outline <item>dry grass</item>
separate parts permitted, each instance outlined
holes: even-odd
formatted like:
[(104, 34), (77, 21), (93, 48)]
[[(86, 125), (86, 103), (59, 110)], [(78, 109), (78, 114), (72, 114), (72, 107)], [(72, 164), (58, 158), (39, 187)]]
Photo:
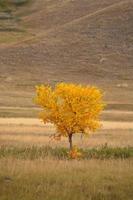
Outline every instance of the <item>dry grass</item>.
[(125, 200), (131, 200), (133, 193), (133, 176), (132, 160), (128, 160), (124, 161), (120, 160), (102, 161), (95, 160), (85, 161), (65, 161), (53, 160), (48, 158), (45, 160), (25, 161), (15, 160), (11, 158), (9, 159), (4, 159), (0, 160), (0, 200), (12, 200), (16, 199), (23, 200), (43, 200), (41, 199), (50, 200), (78, 200), (76, 199), (85, 200)]
[[(108, 105), (106, 110), (103, 112), (102, 113), (101, 119), (107, 121), (118, 121), (123, 122), (127, 121), (128, 122), (132, 122), (133, 116), (133, 107), (131, 103), (131, 105), (125, 104), (127, 105), (118, 105), (113, 109), (112, 109), (111, 105)], [(24, 104), (23, 107), (19, 107), (1, 106), (0, 109), (0, 118), (6, 117), (6, 118), (10, 117), (15, 118), (21, 117), (28, 118), (35, 118), (37, 117), (39, 112), (40, 112), (40, 108), (34, 107), (24, 107)], [(114, 106), (117, 104), (112, 105)]]
[[(84, 0), (76, 0), (70, 1), (66, 0), (62, 1), (59, 0), (45, 1), (36, 0), (26, 6), (22, 7), (13, 13), (14, 15), (19, 17), (20, 21), (17, 22), (17, 25), (24, 28), (29, 35), (27, 40), (24, 43), (23, 38), (17, 39), (16, 43), (12, 45), (7, 45), (5, 47), (0, 47), (0, 104), (8, 106), (16, 105), (20, 106), (22, 105), (31, 106), (31, 101), (34, 94), (34, 85), (45, 82), (53, 85), (58, 82), (63, 81), (68, 82), (74, 82), (97, 85), (106, 91), (106, 100), (114, 103), (120, 104), (118, 103), (128, 104), (133, 102), (133, 87), (132, 78), (133, 74), (132, 65), (132, 12), (132, 1), (126, 0), (107, 0), (97, 1), (91, 0), (88, 1)], [(6, 33), (4, 40), (6, 44), (12, 37)], [(10, 87), (10, 91), (6, 89)]]
[[(93, 159), (70, 160), (58, 158), (58, 156), (53, 156), (49, 154), (42, 156), (40, 155), (37, 157), (33, 155), (33, 161), (30, 154), (35, 154), (35, 149), (38, 156), (39, 150), (44, 151), (47, 145), (51, 148), (62, 147), (68, 147), (68, 141), (65, 139), (59, 142), (50, 139), (49, 136), (56, 131), (50, 125), (49, 127), (14, 125), (0, 125), (0, 146), (8, 150), (0, 159), (0, 200), (12, 200), (16, 199), (23, 200), (77, 200), (77, 199), (84, 200), (132, 200), (133, 192), (133, 170), (132, 166), (133, 162), (132, 158), (124, 159), (112, 158), (108, 160), (107, 158), (103, 160)], [(84, 138), (81, 140), (80, 136), (74, 137), (74, 143), (83, 149), (88, 148), (99, 147), (107, 142), (109, 146), (116, 147), (121, 147), (133, 146), (133, 130), (101, 130), (100, 132), (90, 136), (89, 138)], [(12, 153), (8, 151), (13, 151)], [(55, 153), (60, 153), (59, 151)]]
[[(36, 0), (12, 12), (13, 19), (5, 21), (0, 20), (0, 24), (4, 24), (4, 32), (0, 32), (0, 106), (18, 106), (18, 109), (0, 108), (1, 116), (4, 117), (32, 116), (36, 115), (36, 111), (29, 109), (20, 109), (21, 106), (25, 107), (32, 106), (32, 99), (34, 95), (34, 85), (45, 82), (53, 85), (58, 82), (65, 81), (87, 84), (93, 84), (102, 88), (106, 92), (105, 99), (111, 104), (110, 109), (114, 108), (118, 110), (133, 110), (133, 84), (132, 79), (133, 75), (132, 66), (132, 23), (133, 15), (132, 6), (133, 2), (129, 0), (104, 0), (100, 1), (96, 0), (72, 0), (54, 0), (48, 1)], [(133, 159), (119, 160), (85, 160), (75, 161), (55, 159), (49, 156), (42, 159), (34, 160), (15, 159), (13, 156), (8, 157), (0, 158), (0, 200), (78, 200), (132, 200), (133, 194)], [(60, 147), (68, 147), (68, 140), (63, 138), (61, 142), (50, 140), (49, 136), (55, 132), (54, 129), (38, 126), (8, 125), (0, 125), (0, 146), (7, 148), (25, 149), (34, 145), (38, 148), (41, 146)], [(102, 130), (94, 135), (81, 139), (79, 135), (74, 138), (74, 143), (83, 149), (87, 148), (98, 147), (107, 144), (112, 147), (121, 147), (133, 146), (133, 129), (120, 130), (116, 130)], [(115, 114), (107, 113), (102, 118), (110, 120), (132, 121), (132, 114), (126, 113), (119, 113)], [(14, 31), (20, 28), (27, 32), (6, 32), (11, 27), (15, 27)]]
[(8, 45), (21, 41), (19, 40), (23, 40), (30, 36), (30, 33), (26, 33), (23, 29), (21, 32), (21, 30), (19, 31), (11, 31), (7, 32), (9, 31), (3, 32), (5, 31), (0, 32), (0, 42), (1, 46), (8, 46), (6, 45), (10, 46)]
[[(49, 135), (54, 135), (55, 131), (54, 127), (49, 126), (45, 127), (35, 126), (28, 126), (20, 125), (22, 126), (12, 125), (2, 125), (4, 126), (0, 126), (0, 144), (7, 145), (15, 145), (19, 146), (28, 145), (38, 145), (63, 146), (67, 147), (68, 143), (67, 138), (62, 138), (61, 142), (56, 141), (51, 139)], [(116, 129), (118, 130), (101, 130), (96, 133), (97, 134), (92, 134), (88, 137), (83, 137), (81, 140), (81, 136), (75, 136), (74, 139), (74, 144), (80, 146), (81, 148), (92, 147), (101, 146), (107, 143), (110, 146), (117, 146), (121, 147), (126, 146), (133, 146), (133, 130), (122, 130)]]

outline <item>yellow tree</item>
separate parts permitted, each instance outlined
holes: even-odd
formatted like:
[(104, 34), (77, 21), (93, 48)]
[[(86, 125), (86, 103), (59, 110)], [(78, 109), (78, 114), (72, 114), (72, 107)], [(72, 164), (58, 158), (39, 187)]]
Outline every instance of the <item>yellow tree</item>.
[(71, 151), (73, 147), (72, 143), (72, 139), (73, 135), (78, 133), (85, 134), (89, 134), (91, 130), (93, 132), (96, 130), (100, 127), (100, 119), (99, 121), (100, 114), (104, 107), (104, 104), (102, 98), (102, 93), (98, 88), (90, 86), (85, 86), (74, 84), (62, 83), (60, 83), (56, 85), (54, 89), (53, 89), (49, 86), (41, 85), (36, 87), (36, 92), (37, 94), (35, 100), (36, 104), (42, 107), (42, 112), (40, 113), (40, 117), (43, 121), (45, 123), (51, 123), (55, 125), (57, 130), (57, 132), (56, 136), (59, 138), (62, 136), (68, 137), (70, 145), (70, 147)]

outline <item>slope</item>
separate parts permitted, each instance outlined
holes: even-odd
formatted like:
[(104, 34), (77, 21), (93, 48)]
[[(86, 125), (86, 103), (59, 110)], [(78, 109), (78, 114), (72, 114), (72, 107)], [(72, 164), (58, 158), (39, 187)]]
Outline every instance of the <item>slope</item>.
[[(12, 45), (8, 45), (0, 47), (0, 66), (1, 74), (0, 81), (2, 89), (11, 87), (11, 90), (2, 92), (0, 102), (2, 104), (11, 105), (16, 103), (20, 105), (30, 105), (31, 99), (33, 95), (33, 89), (35, 84), (43, 82), (54, 84), (59, 81), (71, 81), (98, 85), (106, 91), (106, 98), (110, 103), (119, 104), (128, 104), (132, 103), (133, 97), (133, 84), (132, 80), (133, 74), (133, 70), (132, 65), (133, 61), (132, 57), (133, 51), (132, 41), (133, 25), (133, 1), (126, 0), (124, 1), (111, 1), (113, 0), (99, 2), (98, 0), (94, 1), (81, 0), (73, 1), (66, 0), (62, 1), (57, 0), (55, 1), (34, 1), (32, 5), (15, 13), (21, 17), (21, 22), (28, 32), (33, 34), (33, 35)], [(3, 98), (10, 96), (10, 103), (8, 97), (3, 103)], [(15, 96), (17, 100), (13, 100)]]

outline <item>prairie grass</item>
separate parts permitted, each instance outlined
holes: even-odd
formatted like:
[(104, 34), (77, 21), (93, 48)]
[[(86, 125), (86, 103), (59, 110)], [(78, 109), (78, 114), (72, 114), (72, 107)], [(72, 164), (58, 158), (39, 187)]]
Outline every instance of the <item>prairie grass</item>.
[[(23, 26), (21, 30), (20, 31), (18, 27), (18, 30), (14, 28), (13, 30), (12, 26), (10, 29), (10, 26), (8, 31), (8, 29), (5, 25), (5, 31), (2, 31), (0, 33), (0, 44), (3, 45), (3, 44), (5, 45), (15, 43), (21, 41), (19, 40), (23, 40), (29, 36), (30, 36), (30, 34), (26, 32), (25, 31), (23, 28)], [(8, 111), (5, 109), (2, 115), (2, 112), (1, 114), (3, 117), (6, 112), (8, 114), (9, 112), (9, 117), (11, 112), (12, 111), (12, 115), (13, 115), (13, 111), (11, 109), (11, 111)], [(4, 30), (4, 28), (2, 29)]]
[(130, 160), (94, 160), (70, 161), (64, 160), (52, 159), (48, 157), (44, 160), (40, 159), (32, 161), (30, 160), (17, 160), (13, 158), (5, 158), (0, 160), (0, 200), (12, 200), (16, 199), (23, 200), (76, 200), (78, 199), (83, 200), (132, 200), (133, 192), (133, 170), (132, 166), (133, 162), (130, 158)]
[[(0, 128), (0, 145), (9, 146), (17, 146), (21, 147), (32, 146), (42, 146), (59, 147), (63, 147), (67, 148), (68, 146), (68, 140), (67, 138), (63, 138), (59, 141), (52, 140), (50, 136), (54, 134), (55, 132), (55, 128), (53, 127), (37, 126), (32, 126), (18, 125), (20, 126), (14, 125), (1, 125)], [(97, 147), (102, 146), (105, 144), (108, 144), (108, 146), (113, 147), (122, 147), (133, 146), (133, 130), (131, 129), (127, 130), (101, 130), (94, 134), (90, 134), (89, 137), (83, 137), (82, 139), (80, 135), (76, 136), (74, 136), (73, 140), (73, 144), (79, 147), (84, 149), (87, 148), (93, 148)]]
[[(22, 107), (17, 107), (19, 108), (13, 107), (0, 107), (0, 117), (11, 117), (16, 118), (20, 117), (29, 118), (36, 118), (41, 109), (37, 108), (38, 107), (27, 107), (26, 109), (24, 106), (22, 110)], [(132, 122), (133, 117), (133, 113), (132, 108), (126, 111), (122, 110), (112, 110), (114, 109), (110, 108), (110, 104), (109, 106), (110, 110), (107, 110), (102, 113), (101, 119), (107, 121), (113, 121), (128, 122)], [(20, 32), (16, 33), (11, 33), (10, 32), (10, 37), (7, 37), (7, 36), (9, 33), (0, 33), (0, 42), (2, 45), (3, 41), (5, 43), (7, 42), (8, 44), (14, 42), (15, 42), (20, 39), (22, 39), (28, 36), (30, 36), (30, 34), (25, 32)]]
[[(38, 146), (24, 147), (20, 147), (22, 148), (16, 147), (6, 147), (2, 146), (1, 148), (0, 146), (0, 158), (6, 158), (11, 157), (17, 159), (31, 160), (40, 159), (44, 159), (47, 157), (49, 157), (57, 159), (69, 159), (68, 155), (69, 149), (65, 148), (57, 148), (59, 147), (53, 148), (48, 146), (36, 147)], [(80, 149), (82, 155), (80, 159), (116, 159), (120, 158), (119, 159), (133, 158), (133, 147), (126, 147), (122, 148), (118, 147), (113, 148), (106, 146), (101, 146), (103, 147), (88, 149)]]
[(50, 139), (50, 135), (54, 133), (56, 129), (49, 127), (31, 126), (1, 125), (0, 128), (0, 200), (48, 200), (128, 200), (132, 200), (133, 192), (133, 130), (102, 130), (89, 137), (82, 138), (79, 136), (74, 137), (73, 144), (81, 148), (82, 156), (80, 159), (74, 160), (68, 158), (68, 144), (67, 137), (58, 142)]
[[(9, 109), (8, 107), (3, 109), (1, 107), (0, 110), (0, 117), (6, 117), (4, 118), (11, 117), (15, 117), (13, 118), (21, 117), (30, 118), (38, 116), (39, 111), (32, 108), (30, 109), (24, 109), (26, 108), (21, 109), (17, 108), (19, 109), (12, 109), (14, 108)], [(1, 38), (0, 41), (1, 43)]]

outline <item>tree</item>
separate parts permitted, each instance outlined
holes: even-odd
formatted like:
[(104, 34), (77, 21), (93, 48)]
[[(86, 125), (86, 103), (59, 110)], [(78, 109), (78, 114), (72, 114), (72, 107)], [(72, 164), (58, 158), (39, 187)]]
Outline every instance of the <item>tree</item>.
[(76, 84), (59, 83), (53, 88), (49, 86), (45, 85), (41, 85), (36, 87), (36, 91), (37, 95), (36, 96), (35, 101), (37, 105), (41, 106), (42, 110), (40, 114), (40, 118), (42, 119), (44, 123), (51, 123), (55, 125), (57, 130), (56, 138), (60, 138), (62, 136), (68, 137), (71, 151), (73, 147), (72, 139), (73, 135), (78, 133), (85, 134), (89, 134), (91, 130), (93, 132), (96, 130), (100, 127), (100, 119), (99, 121), (100, 114), (104, 107), (104, 104), (102, 98), (102, 93), (98, 88), (91, 86), (84, 86)]

